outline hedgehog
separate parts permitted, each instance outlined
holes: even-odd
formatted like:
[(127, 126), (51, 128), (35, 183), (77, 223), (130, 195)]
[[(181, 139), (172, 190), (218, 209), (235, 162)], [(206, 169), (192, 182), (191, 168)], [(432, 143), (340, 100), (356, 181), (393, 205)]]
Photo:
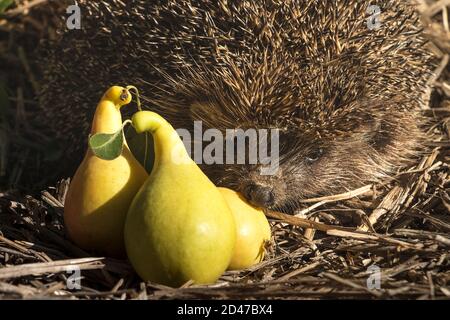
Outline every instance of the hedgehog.
[[(258, 164), (228, 164), (203, 165), (202, 169), (216, 184), (240, 191), (253, 205), (294, 214), (304, 199), (345, 192), (370, 183), (386, 181), (423, 151), (426, 139), (424, 127), (427, 121), (421, 115), (421, 109), (427, 109), (434, 58), (427, 46), (418, 15), (413, 4), (403, 0), (375, 1), (369, 0), (168, 0), (160, 1), (130, 0), (92, 1), (80, 0), (81, 30), (62, 30), (56, 41), (49, 44), (42, 62), (44, 76), (40, 96), (43, 115), (54, 129), (55, 135), (66, 142), (68, 157), (78, 160), (85, 145), (97, 99), (106, 88), (114, 84), (133, 84), (139, 88), (146, 107), (163, 115), (174, 127), (192, 130), (194, 121), (202, 121), (204, 129), (213, 128), (223, 131), (229, 128), (276, 128), (280, 130), (279, 142), (280, 154), (279, 170), (273, 175), (261, 175)], [(374, 17), (371, 11), (375, 3), (381, 14)]]

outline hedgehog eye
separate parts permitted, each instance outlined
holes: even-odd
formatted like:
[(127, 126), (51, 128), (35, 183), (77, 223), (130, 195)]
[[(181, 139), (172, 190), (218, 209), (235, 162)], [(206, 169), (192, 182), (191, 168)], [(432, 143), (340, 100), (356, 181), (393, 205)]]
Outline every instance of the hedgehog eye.
[(320, 158), (323, 154), (323, 149), (321, 148), (317, 148), (313, 150), (306, 156), (306, 161), (310, 164), (320, 159)]

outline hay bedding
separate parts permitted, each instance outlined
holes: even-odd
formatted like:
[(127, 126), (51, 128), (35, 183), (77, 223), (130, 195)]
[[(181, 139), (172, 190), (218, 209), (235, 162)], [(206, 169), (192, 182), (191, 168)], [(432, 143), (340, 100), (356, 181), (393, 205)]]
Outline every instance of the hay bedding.
[[(301, 217), (293, 217), (274, 212), (267, 212), (272, 224), (273, 242), (267, 247), (268, 255), (265, 261), (248, 270), (225, 273), (217, 284), (210, 286), (198, 286), (188, 283), (177, 289), (140, 281), (126, 261), (93, 256), (72, 244), (65, 235), (62, 217), (64, 199), (69, 181), (63, 180), (56, 186), (41, 192), (14, 191), (13, 187), (0, 190), (0, 298), (125, 299), (260, 298), (306, 299), (329, 298), (364, 298), (450, 299), (450, 188), (449, 165), (450, 69), (448, 63), (450, 40), (445, 6), (449, 1), (420, 1), (424, 19), (430, 22), (428, 33), (442, 61), (432, 98), (432, 109), (425, 111), (436, 123), (429, 131), (434, 134), (433, 146), (415, 165), (398, 174), (390, 184), (364, 187), (346, 194), (312, 200), (306, 203)], [(15, 1), (20, 4), (0, 24), (0, 32), (19, 29), (19, 49), (31, 39), (42, 36), (43, 24), (49, 23), (47, 1)], [(23, 51), (16, 62), (21, 75), (26, 81), (9, 82), (8, 87), (18, 94), (10, 99), (17, 107), (12, 114), (19, 118), (23, 111), (34, 106), (22, 93), (33, 92), (34, 75), (27, 66), (27, 51)], [(32, 162), (19, 151), (18, 144), (9, 148), (9, 181), (18, 181), (17, 173), (35, 170), (43, 174), (42, 163)], [(71, 290), (66, 287), (72, 273), (66, 271), (76, 265), (81, 271), (81, 290)], [(367, 280), (372, 274), (369, 267), (376, 265), (381, 271), (381, 289), (368, 289)], [(11, 48), (0, 37), (0, 59), (8, 58)], [(20, 135), (22, 139), (33, 136), (33, 129), (29, 127), (28, 134)], [(11, 66), (5, 67), (2, 63), (1, 72), (11, 72)], [(12, 142), (17, 137), (17, 131), (8, 134)], [(34, 31), (27, 35), (27, 28)]]

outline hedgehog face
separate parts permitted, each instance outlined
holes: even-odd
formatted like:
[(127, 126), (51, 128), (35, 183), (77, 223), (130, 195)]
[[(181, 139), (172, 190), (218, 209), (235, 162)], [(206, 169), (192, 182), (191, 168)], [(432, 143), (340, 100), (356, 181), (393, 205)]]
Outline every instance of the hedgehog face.
[[(412, 158), (415, 154), (406, 154), (418, 149), (417, 141), (409, 139), (411, 134), (417, 137), (421, 135), (416, 115), (393, 110), (389, 107), (393, 102), (377, 103), (373, 102), (369, 110), (366, 103), (360, 103), (364, 110), (355, 110), (358, 118), (352, 113), (337, 119), (339, 123), (347, 123), (350, 118), (355, 124), (344, 133), (331, 132), (329, 136), (305, 131), (303, 127), (281, 131), (279, 139), (279, 169), (272, 175), (261, 175), (261, 165), (208, 165), (201, 167), (216, 184), (237, 190), (243, 194), (253, 205), (292, 214), (301, 207), (302, 200), (321, 196), (333, 195), (349, 191), (370, 183), (379, 181), (387, 177), (397, 167), (406, 164), (406, 159)], [(399, 149), (405, 156), (404, 160), (399, 157)], [(334, 128), (328, 122), (327, 129)]]
[(354, 175), (355, 170), (354, 165), (350, 160), (350, 149), (359, 147), (354, 143), (333, 144), (329, 142), (317, 140), (311, 141), (308, 136), (301, 138), (297, 134), (290, 137), (282, 134), (280, 144), (280, 161), (278, 170), (272, 175), (261, 175), (261, 165), (247, 165), (203, 166), (202, 169), (219, 185), (225, 186), (240, 191), (250, 203), (256, 206), (293, 214), (300, 205), (300, 200), (326, 194), (330, 192), (343, 189), (347, 180)]
[(322, 148), (316, 147), (309, 143), (302, 143), (298, 138), (293, 136), (289, 137), (289, 133), (282, 133), (280, 137), (279, 161), (278, 166), (274, 171), (269, 174), (262, 174), (261, 169), (266, 166), (260, 164), (252, 165), (247, 162), (250, 149), (255, 147), (255, 144), (248, 143), (245, 150), (238, 150), (245, 152), (246, 164), (227, 164), (223, 165), (217, 164), (205, 165), (201, 165), (203, 171), (219, 186), (225, 186), (240, 191), (254, 206), (281, 210), (287, 212), (291, 212), (297, 206), (291, 199), (298, 199), (299, 195), (308, 195), (311, 193), (306, 191), (311, 189), (310, 184), (314, 184), (315, 178), (321, 169), (321, 164), (324, 159), (325, 155)]

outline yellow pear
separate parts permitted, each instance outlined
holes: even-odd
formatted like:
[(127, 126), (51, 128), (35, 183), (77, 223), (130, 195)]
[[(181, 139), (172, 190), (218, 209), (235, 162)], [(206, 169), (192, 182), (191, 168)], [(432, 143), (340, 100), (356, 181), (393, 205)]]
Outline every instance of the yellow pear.
[(189, 156), (182, 141), (171, 125), (156, 113), (148, 111), (140, 111), (131, 118), (136, 132), (150, 131), (153, 135), (155, 151), (155, 161), (151, 174), (134, 199), (127, 216), (125, 227), (125, 242), (128, 258), (142, 279), (176, 287), (190, 280), (199, 284), (214, 283), (227, 268), (234, 250), (236, 230), (233, 217), (227, 204), (220, 192)]
[[(126, 257), (123, 236), (123, 230), (127, 211), (135, 195), (144, 182), (148, 175), (145, 170), (134, 157), (125, 142), (121, 155), (113, 160), (103, 160), (94, 155), (89, 147), (71, 182), (65, 202), (64, 213), (64, 220), (70, 238), (81, 248), (114, 257)], [(122, 129), (122, 120), (120, 108), (131, 101), (131, 94), (127, 89), (117, 86), (113, 86), (104, 94), (97, 107), (93, 120), (91, 134), (104, 133), (115, 133)]]
[(264, 257), (265, 249), (265, 242), (271, 240), (271, 230), (267, 218), (262, 210), (253, 206), (246, 202), (242, 195), (230, 189), (218, 187), (227, 202), (234, 216), (237, 232), (235, 250), (228, 269), (231, 270), (238, 270), (247, 268), (262, 261)]

